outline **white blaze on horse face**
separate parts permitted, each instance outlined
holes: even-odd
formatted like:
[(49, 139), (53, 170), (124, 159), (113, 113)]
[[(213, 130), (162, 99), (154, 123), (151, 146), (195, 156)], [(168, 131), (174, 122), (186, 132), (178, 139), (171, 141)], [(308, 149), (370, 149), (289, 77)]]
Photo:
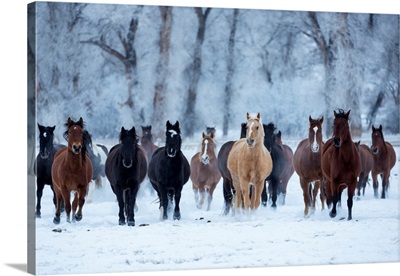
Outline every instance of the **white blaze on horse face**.
[(209, 162), (209, 160), (207, 152), (208, 144), (208, 140), (206, 140), (204, 141), (204, 145), (205, 145), (203, 154), (201, 160), (204, 164), (208, 164)]
[(47, 132), (44, 132), (43, 135), (46, 139), (47, 136)]
[(173, 138), (173, 136), (179, 134), (174, 130), (169, 130), (169, 131), (171, 134), (171, 138)]
[(314, 131), (314, 138), (312, 146), (312, 150), (313, 152), (317, 152), (319, 151), (319, 147), (317, 141), (316, 142), (316, 137), (318, 129), (318, 128), (316, 125), (313, 129)]
[(250, 138), (251, 136), (254, 124), (254, 122), (251, 122), (250, 129), (249, 134), (248, 132), (248, 137), (246, 138)]

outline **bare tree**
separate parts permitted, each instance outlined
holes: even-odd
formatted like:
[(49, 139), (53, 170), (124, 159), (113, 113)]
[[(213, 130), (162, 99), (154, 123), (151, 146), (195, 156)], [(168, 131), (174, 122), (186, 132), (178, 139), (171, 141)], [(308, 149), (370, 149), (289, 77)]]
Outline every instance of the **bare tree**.
[[(165, 95), (167, 91), (167, 81), (169, 61), (171, 38), (172, 14), (172, 7), (166, 7), (160, 6), (159, 9), (162, 22), (160, 27), (159, 54), (159, 58), (156, 69), (156, 77), (155, 92), (154, 96), (153, 105), (154, 112), (152, 122), (161, 122), (164, 120), (166, 107), (165, 104)], [(159, 137), (164, 128), (161, 129), (162, 124), (159, 123), (154, 125), (154, 129), (153, 133)]]
[(235, 60), (234, 50), (235, 46), (235, 41), (237, 21), (238, 16), (239, 12), (239, 9), (233, 9), (233, 17), (231, 26), (228, 47), (227, 73), (226, 82), (224, 100), (223, 128), (223, 135), (226, 136), (228, 132), (230, 119), (231, 115), (231, 106), (230, 106), (232, 94), (233, 94), (232, 87), (232, 81), (234, 72)]
[(206, 28), (206, 21), (209, 14), (210, 14), (211, 8), (206, 8), (204, 12), (202, 8), (195, 7), (194, 9), (198, 19), (198, 26), (193, 59), (187, 70), (189, 81), (189, 85), (187, 101), (186, 108), (184, 114), (183, 128), (186, 135), (189, 137), (193, 135), (195, 127), (194, 123), (196, 118), (195, 113), (196, 102), (197, 96), (197, 90), (200, 77), (201, 73), (202, 59), (202, 46), (204, 41)]

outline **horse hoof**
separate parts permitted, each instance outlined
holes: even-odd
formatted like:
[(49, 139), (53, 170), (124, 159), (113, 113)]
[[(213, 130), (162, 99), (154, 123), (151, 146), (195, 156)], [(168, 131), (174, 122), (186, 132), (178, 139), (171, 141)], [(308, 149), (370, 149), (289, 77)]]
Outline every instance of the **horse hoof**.
[(53, 222), (53, 223), (58, 225), (60, 222), (60, 217), (54, 217)]
[(128, 221), (128, 226), (135, 226), (135, 221)]
[(332, 218), (336, 217), (337, 213), (333, 213), (332, 210), (329, 214), (331, 218)]
[(119, 225), (122, 226), (126, 224), (125, 221), (119, 220)]
[(266, 201), (262, 201), (262, 206), (265, 207), (267, 206), (267, 202)]
[(176, 220), (180, 220), (181, 219), (181, 215), (180, 212), (175, 212), (173, 216), (173, 219)]
[(81, 215), (75, 215), (74, 217), (76, 221), (81, 221), (83, 216)]
[(41, 218), (41, 213), (35, 213), (36, 218)]

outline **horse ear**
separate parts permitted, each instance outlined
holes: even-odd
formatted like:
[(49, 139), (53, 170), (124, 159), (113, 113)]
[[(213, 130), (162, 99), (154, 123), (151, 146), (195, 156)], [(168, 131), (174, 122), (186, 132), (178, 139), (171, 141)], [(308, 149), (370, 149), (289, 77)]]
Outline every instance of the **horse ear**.
[(211, 139), (214, 139), (214, 133), (211, 133), (210, 135)]
[(202, 132), (202, 138), (204, 138), (206, 136), (204, 132)]
[(52, 126), (54, 127), (50, 127), (51, 132), (53, 133), (56, 127), (57, 126)]
[(81, 116), (79, 120), (77, 123), (82, 129), (84, 126), (83, 118)]
[(67, 121), (67, 123), (68, 127), (72, 125), (73, 123), (73, 122), (70, 117), (69, 117)]
[(261, 116), (259, 112), (258, 111), (257, 118), (260, 119), (261, 117)]
[(312, 122), (312, 118), (310, 114), (309, 116), (309, 122), (311, 123)]
[(346, 118), (348, 119), (350, 115), (350, 111), (352, 110), (349, 110), (346, 114)]
[(169, 119), (166, 124), (167, 129), (171, 128), (172, 125), (171, 124), (169, 121)]
[(372, 132), (374, 132), (376, 130), (373, 124), (372, 126)]
[(281, 131), (279, 130), (277, 134), (277, 137), (280, 138), (281, 138)]
[(379, 131), (382, 132), (382, 125), (379, 126)]
[(250, 117), (250, 116), (248, 112), (247, 112), (246, 117), (248, 121)]
[(44, 130), (44, 126), (43, 126), (38, 123), (37, 124), (40, 132), (43, 132)]
[(120, 132), (123, 133), (121, 132), (126, 132), (126, 130), (122, 125), (121, 130)]
[(320, 123), (322, 124), (324, 120), (324, 116), (322, 116), (319, 120)]

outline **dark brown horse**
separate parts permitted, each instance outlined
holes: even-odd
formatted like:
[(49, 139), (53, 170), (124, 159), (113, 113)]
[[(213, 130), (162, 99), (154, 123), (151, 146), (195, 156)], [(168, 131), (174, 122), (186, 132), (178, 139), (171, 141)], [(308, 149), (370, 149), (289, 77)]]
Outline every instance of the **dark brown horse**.
[(357, 177), (360, 175), (362, 168), (361, 162), (357, 147), (352, 140), (349, 124), (350, 109), (346, 114), (343, 110), (339, 110), (338, 112), (334, 111), (333, 133), (333, 137), (326, 142), (323, 149), (321, 166), (326, 182), (325, 188), (328, 207), (333, 202), (333, 207), (329, 214), (333, 219), (337, 214), (337, 203), (340, 201), (343, 190), (347, 187), (348, 200), (347, 198), (348, 216), (348, 220), (352, 220), (352, 214), (353, 198), (357, 184)]
[(374, 160), (371, 152), (369, 147), (365, 144), (360, 144), (360, 141), (355, 144), (358, 146), (362, 168), (361, 172), (358, 178), (357, 191), (357, 196), (361, 196), (361, 188), (362, 190), (362, 195), (366, 195), (365, 194), (366, 183), (368, 182), (369, 173), (370, 173), (372, 169), (374, 164)]
[(214, 134), (207, 135), (203, 133), (202, 136), (201, 147), (201, 151), (196, 153), (191, 159), (190, 168), (191, 173), (190, 176), (191, 181), (196, 203), (198, 208), (201, 209), (207, 195), (207, 211), (209, 211), (210, 207), (213, 197), (213, 193), (217, 185), (221, 178), (221, 174), (218, 168), (218, 164), (216, 152), (216, 145), (214, 139)]
[(386, 193), (389, 187), (389, 183), (390, 171), (394, 166), (396, 162), (396, 155), (393, 147), (390, 143), (385, 141), (382, 130), (382, 124), (380, 127), (376, 128), (372, 125), (372, 142), (371, 151), (373, 155), (374, 165), (372, 169), (372, 176), (373, 182), (374, 194), (377, 199), (378, 195), (378, 179), (377, 177), (380, 173), (382, 180), (382, 188), (381, 199), (386, 197), (385, 193)]
[[(321, 167), (321, 163), (322, 149), (324, 145), (322, 138), (322, 132), (323, 116), (319, 119), (313, 119), (309, 115), (309, 131), (308, 138), (301, 141), (298, 145), (293, 157), (293, 166), (300, 179), (300, 184), (303, 191), (304, 205), (305, 205), (304, 214), (305, 218), (309, 216), (309, 208), (311, 204), (313, 212), (315, 210), (316, 198), (319, 189), (320, 191), (320, 197), (322, 205), (322, 209), (324, 209), (323, 179), (323, 175)], [(311, 183), (314, 183), (314, 188), (311, 194)]]
[[(61, 201), (63, 200), (67, 217), (67, 221), (70, 222), (71, 204), (70, 200), (71, 192), (75, 190), (75, 195), (72, 204), (72, 220), (80, 221), (82, 218), (82, 210), (84, 203), (88, 185), (92, 178), (93, 172), (92, 164), (85, 145), (88, 138), (84, 131), (84, 123), (82, 117), (76, 122), (68, 118), (66, 125), (67, 129), (64, 134), (64, 136), (68, 142), (67, 148), (62, 148), (56, 153), (52, 167), (52, 177), (54, 190), (57, 200), (55, 217), (53, 221), (56, 225), (60, 223), (60, 213)], [(78, 206), (79, 206), (79, 210), (76, 212)]]
[(142, 130), (142, 134), (140, 142), (141, 145), (146, 152), (147, 156), (147, 164), (149, 164), (153, 154), (158, 148), (155, 144), (154, 145), (151, 129), (152, 131), (152, 126), (150, 125), (148, 126), (141, 126)]
[(279, 178), (280, 182), (280, 184), (278, 188), (278, 195), (282, 194), (282, 205), (285, 205), (285, 199), (287, 191), (287, 186), (290, 179), (294, 172), (293, 159), (293, 151), (288, 145), (284, 144), (283, 143), (281, 137), (281, 131), (279, 131), (276, 135), (275, 137), (277, 144), (281, 146), (283, 149), (285, 160), (285, 166)]

